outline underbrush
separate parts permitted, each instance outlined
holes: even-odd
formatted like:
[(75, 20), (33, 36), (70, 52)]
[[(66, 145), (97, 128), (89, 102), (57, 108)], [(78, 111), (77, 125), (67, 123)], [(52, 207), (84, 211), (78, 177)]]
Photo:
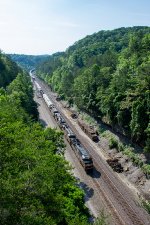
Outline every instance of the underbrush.
[(122, 152), (123, 154), (128, 156), (128, 158), (132, 161), (135, 166), (137, 166), (142, 169), (142, 170), (148, 179), (150, 178), (150, 165), (145, 162), (141, 157), (139, 154), (134, 152), (134, 148), (130, 146), (126, 145), (125, 145), (118, 140), (115, 136), (110, 134), (108, 135), (107, 136), (105, 132), (105, 137), (107, 137), (109, 141), (109, 148), (111, 149), (115, 148), (118, 152)]

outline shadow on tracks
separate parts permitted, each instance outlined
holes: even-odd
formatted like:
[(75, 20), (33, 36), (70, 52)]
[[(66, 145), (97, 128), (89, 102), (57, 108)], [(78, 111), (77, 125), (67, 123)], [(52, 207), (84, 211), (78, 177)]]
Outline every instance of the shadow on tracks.
[(85, 195), (84, 199), (85, 197), (85, 202), (89, 200), (94, 194), (94, 189), (90, 187), (85, 183), (83, 181), (79, 181), (81, 180), (77, 177), (76, 178), (77, 182), (77, 186), (81, 188), (83, 191), (84, 189)]
[(101, 174), (94, 166), (93, 171), (88, 172), (88, 175), (92, 177), (93, 178), (97, 178), (97, 179), (101, 177)]
[(79, 185), (84, 191), (85, 193), (85, 197), (84, 198), (85, 202), (89, 200), (94, 194), (94, 189), (89, 187), (88, 185), (83, 182), (80, 182)]

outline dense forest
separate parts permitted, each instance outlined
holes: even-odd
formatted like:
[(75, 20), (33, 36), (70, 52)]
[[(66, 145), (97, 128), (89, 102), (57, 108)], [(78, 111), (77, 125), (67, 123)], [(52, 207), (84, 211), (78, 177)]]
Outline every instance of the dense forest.
[(128, 136), (133, 141), (141, 145), (145, 151), (150, 152), (150, 67), (150, 27), (131, 27), (129, 28), (121, 28), (110, 31), (101, 31), (88, 36), (77, 42), (63, 53), (54, 54), (43, 63), (38, 64), (37, 68), (37, 75), (46, 81), (52, 88), (54, 90), (59, 93), (62, 98), (68, 100), (70, 104), (76, 104), (79, 110), (85, 111), (96, 118), (108, 124), (114, 129)]
[(11, 58), (14, 61), (23, 69), (27, 71), (31, 69), (35, 68), (36, 64), (37, 64), (46, 60), (49, 56), (47, 55), (31, 55), (15, 54), (8, 54), (7, 56)]
[(58, 156), (57, 151), (59, 149), (64, 149), (62, 133), (50, 128), (45, 129), (38, 123), (37, 119), (38, 117), (37, 106), (33, 100), (33, 91), (30, 76), (18, 68), (16, 64), (11, 62), (5, 55), (1, 54), (0, 63), (1, 66), (0, 71), (1, 82), (0, 95), (0, 169), (1, 173), (0, 180), (1, 185), (0, 192), (0, 217), (1, 225), (14, 225), (18, 224), (23, 225), (42, 225), (73, 225), (78, 224), (83, 225), (87, 225), (89, 215), (84, 203), (84, 193), (78, 186), (76, 181), (71, 174), (69, 165), (65, 160), (63, 154)]
[(10, 58), (5, 55), (1, 53), (1, 50), (0, 53), (0, 88), (2, 87), (6, 87), (17, 75), (21, 70), (20, 69), (16, 64), (16, 63), (11, 60), (10, 59)]

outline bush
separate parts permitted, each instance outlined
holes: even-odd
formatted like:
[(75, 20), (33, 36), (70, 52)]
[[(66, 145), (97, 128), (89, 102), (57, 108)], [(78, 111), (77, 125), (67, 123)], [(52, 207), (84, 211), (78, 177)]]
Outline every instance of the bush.
[(118, 143), (118, 150), (120, 151), (124, 151), (125, 150), (125, 146), (121, 143)]
[(109, 147), (110, 149), (114, 148), (118, 149), (118, 142), (115, 138), (111, 137), (109, 140)]
[(142, 169), (144, 173), (145, 173), (148, 178), (150, 177), (150, 165), (146, 164), (142, 166)]

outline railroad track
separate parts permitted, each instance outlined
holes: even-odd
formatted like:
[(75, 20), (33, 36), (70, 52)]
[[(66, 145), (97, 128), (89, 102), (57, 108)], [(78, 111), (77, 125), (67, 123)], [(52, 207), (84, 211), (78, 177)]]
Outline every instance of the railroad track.
[[(116, 186), (113, 182), (108, 176), (102, 168), (101, 167), (101, 171), (102, 173), (103, 179), (108, 185), (111, 190), (112, 195), (116, 197), (115, 198), (124, 212), (128, 217), (128, 219), (132, 222), (128, 222), (127, 224), (127, 218), (125, 215), (123, 220), (119, 212), (117, 212), (115, 207), (111, 200), (108, 198), (104, 191), (103, 192), (104, 195), (106, 195), (106, 201), (110, 206), (111, 209), (112, 207), (113, 215), (116, 214), (117, 214), (117, 218), (120, 220), (121, 224), (125, 224), (123, 225), (130, 224), (139, 225), (143, 225), (143, 221), (141, 221), (141, 219), (137, 217), (137, 213), (136, 215), (135, 211), (132, 206), (128, 203), (127, 202), (123, 195), (120, 192)], [(96, 180), (97, 186), (100, 190), (101, 186), (100, 183)], [(98, 167), (98, 165), (95, 166)], [(95, 161), (95, 156), (94, 159)], [(94, 181), (95, 183), (95, 178)], [(97, 164), (96, 162), (95, 164)], [(115, 217), (116, 219), (116, 216)]]
[[(98, 171), (100, 171), (102, 175), (101, 177), (103, 181), (109, 190), (109, 196), (107, 195), (106, 190), (103, 189), (101, 184), (98, 179), (94, 178), (92, 180), (95, 185), (102, 194), (105, 201), (110, 210), (118, 225), (125, 225), (129, 224), (138, 225), (145, 225), (145, 224), (149, 225), (150, 223), (149, 221), (144, 218), (139, 210), (135, 210), (135, 208), (129, 203), (130, 201), (127, 196), (126, 191), (126, 189), (124, 189), (124, 193), (121, 192), (118, 188), (114, 182), (108, 174), (110, 174), (105, 171), (106, 166), (102, 160), (99, 160), (99, 156), (98, 155), (91, 144), (85, 140), (82, 136), (82, 140), (77, 130), (74, 126), (66, 116), (62, 110), (59, 103), (57, 102), (52, 94), (49, 94), (49, 88), (48, 90), (47, 86), (42, 84), (47, 91), (48, 93), (47, 93), (55, 104), (61, 113), (68, 124), (84, 146), (89, 152), (92, 156), (93, 157), (94, 165)], [(114, 200), (111, 199), (112, 195)], [(119, 208), (116, 205), (118, 204)]]
[(78, 132), (64, 114), (62, 113), (64, 117), (68, 124), (74, 132), (75, 133), (77, 137), (92, 156), (94, 163), (95, 168), (99, 171), (100, 171), (102, 175), (101, 176), (106, 184), (107, 182), (107, 185), (111, 191), (112, 194), (115, 198), (126, 215), (127, 215), (130, 222), (127, 223), (127, 219), (124, 214), (124, 220), (120, 215), (120, 214), (105, 192), (102, 188), (98, 180), (94, 178), (93, 177), (93, 181), (97, 188), (102, 192), (103, 196), (103, 197), (107, 203), (107, 205), (110, 209), (116, 221), (120, 225), (132, 224), (137, 225), (144, 225), (142, 221), (138, 218), (136, 213), (132, 206), (127, 202), (123, 195), (118, 189), (114, 183), (110, 178), (102, 167), (101, 165), (101, 161), (99, 164), (97, 157), (97, 156), (93, 150), (89, 152), (89, 148), (84, 140), (79, 136)]
[(111, 214), (113, 217), (116, 223), (117, 224), (122, 225), (126, 225), (126, 224), (122, 218), (119, 213), (114, 206), (107, 195), (101, 187), (99, 183), (98, 184), (97, 179), (94, 179), (92, 180), (94, 184), (101, 193), (103, 197), (102, 197), (107, 205), (107, 206), (111, 212)]

